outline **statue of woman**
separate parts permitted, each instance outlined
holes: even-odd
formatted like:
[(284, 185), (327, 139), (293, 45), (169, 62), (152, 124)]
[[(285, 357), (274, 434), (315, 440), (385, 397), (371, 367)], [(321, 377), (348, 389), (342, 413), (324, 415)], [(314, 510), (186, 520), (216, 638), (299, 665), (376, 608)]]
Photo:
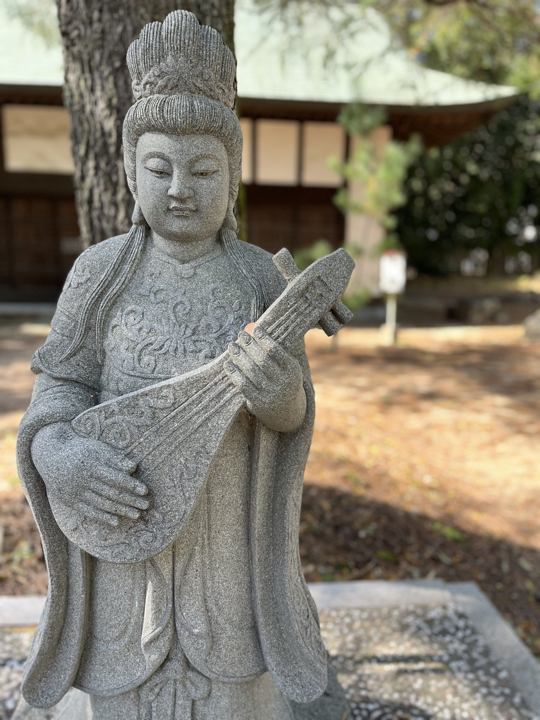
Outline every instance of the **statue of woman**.
[[(123, 133), (126, 173), (136, 202), (131, 231), (87, 249), (77, 260), (67, 280), (45, 345), (35, 355), (32, 367), (37, 376), (31, 405), (21, 424), (18, 451), (21, 478), (41, 532), (50, 576), (48, 599), (25, 670), (23, 693), (30, 705), (46, 708), (57, 704), (72, 685), (88, 694), (94, 720), (283, 720), (295, 717), (295, 703), (311, 703), (327, 689), (327, 656), (320, 637), (316, 610), (302, 575), (298, 547), (298, 526), (303, 473), (312, 434), (315, 405), (307, 360), (301, 344), (288, 353), (259, 326), (250, 335), (242, 329), (257, 319), (282, 291), (285, 284), (265, 251), (238, 240), (233, 211), (241, 175), (242, 134), (235, 112), (235, 61), (215, 30), (199, 25), (192, 13), (179, 11), (145, 27), (127, 52), (136, 101), (125, 118)], [(225, 373), (245, 398), (246, 407), (232, 423), (188, 518), (182, 523), (176, 539), (156, 555), (142, 562), (109, 562), (87, 553), (59, 529), (84, 516), (103, 532), (153, 511), (147, 486), (137, 478), (137, 463), (119, 448), (75, 433), (71, 421), (90, 407), (203, 367), (226, 351)]]

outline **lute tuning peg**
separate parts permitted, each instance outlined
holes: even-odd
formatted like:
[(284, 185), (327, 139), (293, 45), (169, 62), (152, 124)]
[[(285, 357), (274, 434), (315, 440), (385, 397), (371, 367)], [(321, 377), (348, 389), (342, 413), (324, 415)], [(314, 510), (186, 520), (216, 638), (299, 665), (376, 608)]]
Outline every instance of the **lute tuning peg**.
[[(353, 316), (352, 312), (340, 301), (338, 300), (327, 313), (319, 319), (319, 325), (328, 336), (334, 336), (341, 328), (341, 327), (351, 320)], [(273, 260), (274, 264), (287, 283), (292, 282), (301, 272), (290, 253), (285, 247), (273, 256)]]

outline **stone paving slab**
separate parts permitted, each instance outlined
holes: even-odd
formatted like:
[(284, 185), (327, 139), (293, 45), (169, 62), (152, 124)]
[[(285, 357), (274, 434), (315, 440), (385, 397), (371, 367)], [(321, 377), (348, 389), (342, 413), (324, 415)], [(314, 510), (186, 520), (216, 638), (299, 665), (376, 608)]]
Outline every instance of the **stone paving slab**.
[[(346, 583), (320, 583), (309, 586), (320, 610), (322, 632), (336, 671), (351, 705), (352, 717), (364, 720), (540, 720), (540, 665), (474, 583), (444, 583), (440, 581), (362, 581)], [(43, 598), (0, 598), (0, 720), (11, 718), (18, 699), (23, 662), (27, 654), (36, 620), (43, 606)], [(73, 720), (71, 711), (66, 713), (79, 700), (75, 696), (46, 715), (52, 720)], [(46, 716), (42, 713), (23, 715), (28, 720), (42, 720)]]
[(507, 668), (515, 686), (522, 692), (530, 707), (536, 715), (540, 717), (540, 663), (532, 654), (475, 583), (451, 583), (449, 587), (455, 602), (463, 609), (471, 623), (484, 638), (493, 658)]
[(335, 582), (313, 583), (309, 585), (313, 597), (319, 609), (339, 607), (384, 607), (407, 604), (422, 604), (445, 603), (451, 601), (452, 595), (448, 585), (441, 580), (408, 580), (399, 581), (369, 580), (367, 581)]
[(354, 720), (537, 720), (538, 716), (531, 710), (522, 694), (517, 690), (507, 669), (494, 661), (483, 638), (470, 623), (464, 612), (456, 605), (411, 605), (393, 607), (328, 609), (321, 611), (322, 633), (339, 679), (349, 700)]
[(0, 596), (0, 627), (19, 627), (36, 626), (43, 610), (45, 603), (45, 597), (41, 596)]

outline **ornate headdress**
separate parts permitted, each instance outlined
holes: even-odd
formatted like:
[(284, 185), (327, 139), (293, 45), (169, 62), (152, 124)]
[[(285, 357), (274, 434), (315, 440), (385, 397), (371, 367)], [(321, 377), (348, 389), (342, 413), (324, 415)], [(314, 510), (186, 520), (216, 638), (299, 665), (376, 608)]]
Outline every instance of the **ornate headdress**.
[[(222, 141), (228, 153), (230, 185), (228, 210), (224, 228), (233, 230), (237, 227), (233, 211), (241, 175), (242, 133), (234, 110), (236, 93), (236, 64), (233, 54), (214, 29), (200, 25), (194, 14), (180, 10), (169, 14), (163, 23), (153, 22), (143, 28), (138, 39), (131, 43), (126, 60), (131, 74), (135, 102), (126, 115), (123, 132), (126, 172), (129, 185), (136, 199), (137, 195), (135, 165), (136, 147), (139, 137), (146, 132), (162, 132), (170, 134), (211, 134)], [(135, 218), (142, 218), (137, 204)]]
[(215, 30), (206, 26), (200, 26), (195, 16), (191, 13), (179, 10), (169, 14), (163, 23), (156, 22), (146, 25), (141, 32), (139, 38), (130, 45), (127, 56), (127, 62), (132, 78), (133, 92), (136, 100), (153, 95), (174, 95), (185, 94), (203, 96), (234, 109), (236, 92), (236, 66), (233, 54)]

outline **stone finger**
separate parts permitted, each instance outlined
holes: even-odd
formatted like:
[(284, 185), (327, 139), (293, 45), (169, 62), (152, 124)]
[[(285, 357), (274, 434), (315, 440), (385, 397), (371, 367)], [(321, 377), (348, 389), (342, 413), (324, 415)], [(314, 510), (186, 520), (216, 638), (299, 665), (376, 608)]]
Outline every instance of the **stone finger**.
[(230, 347), (234, 360), (234, 364), (251, 383), (256, 387), (262, 389), (267, 383), (267, 379), (264, 371), (250, 355), (249, 356), (246, 350), (235, 343), (231, 343)]
[(138, 519), (140, 516), (140, 511), (134, 508), (119, 502), (110, 500), (97, 492), (92, 490), (90, 490), (85, 493), (86, 502), (89, 502), (93, 507), (115, 515), (127, 517), (131, 519)]
[(262, 326), (258, 325), (253, 330), (252, 336), (256, 344), (263, 350), (264, 354), (276, 363), (282, 365), (288, 364), (292, 358), (266, 331)]
[(131, 474), (135, 472), (138, 466), (135, 461), (125, 456), (122, 452), (113, 448), (109, 448), (106, 457), (106, 461), (113, 466), (122, 471)]
[(251, 399), (254, 394), (253, 391), (254, 390), (253, 386), (238, 367), (232, 363), (225, 363), (224, 368), (233, 384), (238, 388), (247, 399)]
[(95, 488), (95, 492), (104, 497), (145, 511), (150, 505), (150, 501), (144, 497), (139, 495), (127, 492), (106, 484), (102, 484), (99, 488)]
[(114, 527), (117, 527), (119, 523), (119, 518), (116, 516), (98, 509), (86, 503), (81, 503), (79, 507), (81, 514), (86, 517), (97, 520), (110, 525)]
[(244, 331), (240, 331), (237, 342), (238, 346), (261, 367), (265, 368), (268, 363), (268, 356), (264, 349), (254, 340), (252, 336)]
[(100, 469), (97, 473), (98, 478), (102, 480), (108, 484), (121, 490), (135, 493), (139, 495), (145, 495), (148, 493), (148, 489), (146, 485), (125, 472), (122, 472), (111, 467), (105, 467)]

